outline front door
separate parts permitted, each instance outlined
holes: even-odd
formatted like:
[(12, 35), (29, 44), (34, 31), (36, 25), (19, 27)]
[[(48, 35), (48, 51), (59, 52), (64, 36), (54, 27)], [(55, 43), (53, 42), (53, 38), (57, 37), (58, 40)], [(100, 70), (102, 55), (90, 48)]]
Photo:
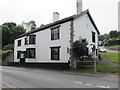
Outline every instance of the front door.
[(25, 64), (25, 60), (26, 52), (25, 51), (21, 51), (20, 56), (20, 64)]

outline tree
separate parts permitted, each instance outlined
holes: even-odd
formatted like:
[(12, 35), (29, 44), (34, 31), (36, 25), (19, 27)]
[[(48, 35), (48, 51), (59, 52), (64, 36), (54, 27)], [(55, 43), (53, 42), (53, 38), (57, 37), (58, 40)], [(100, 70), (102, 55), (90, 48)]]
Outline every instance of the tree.
[(1, 24), (8, 27), (8, 28), (12, 28), (12, 27), (16, 26), (16, 23), (11, 22), (8, 22)]
[(87, 55), (88, 50), (87, 46), (88, 42), (87, 44), (86, 39), (80, 39), (82, 40), (78, 40), (73, 43), (73, 53), (75, 58), (78, 59), (82, 57)]
[(7, 27), (9, 26), (6, 26), (2, 25), (2, 47), (3, 47), (8, 44), (10, 43), (9, 37), (10, 38), (11, 37), (9, 28)]
[(12, 44), (7, 44), (9, 45), (5, 45), (3, 49), (4, 51), (7, 50), (14, 50), (14, 45)]
[(15, 39), (17, 38), (15, 37), (17, 37), (25, 32), (24, 28), (22, 26), (18, 26), (14, 23), (9, 22), (11, 23), (6, 23), (2, 24), (2, 49), (5, 45), (9, 44), (13, 44)]
[(120, 45), (120, 39), (114, 38), (112, 38), (110, 39), (105, 42), (104, 43), (105, 46), (111, 46)]
[(98, 41), (104, 41), (105, 39), (104, 35), (100, 35), (98, 38)]
[(46, 25), (42, 24), (39, 26), (42, 27)]
[(72, 67), (72, 69), (76, 69), (77, 65), (78, 64), (76, 64), (79, 59), (80, 61), (82, 57), (83, 59), (83, 57), (88, 55), (88, 51), (87, 44), (88, 44), (86, 40), (87, 39), (81, 39), (79, 40), (78, 40), (74, 42), (73, 43), (72, 47), (73, 55), (73, 60), (71, 61)]
[(110, 31), (109, 35), (110, 33), (110, 38), (114, 38), (113, 37), (117, 38), (118, 36), (117, 30), (113, 31)]
[(31, 29), (35, 29), (36, 27), (35, 21), (33, 20), (32, 20), (27, 23), (31, 25)]

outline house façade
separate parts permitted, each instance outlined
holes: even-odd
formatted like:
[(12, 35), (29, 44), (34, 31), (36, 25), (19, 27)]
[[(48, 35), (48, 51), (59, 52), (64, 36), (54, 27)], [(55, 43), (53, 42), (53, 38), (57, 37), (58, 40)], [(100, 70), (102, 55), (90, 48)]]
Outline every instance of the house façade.
[(49, 65), (52, 64), (61, 65), (59, 64), (69, 65), (69, 64), (71, 57), (71, 52), (70, 50), (72, 46), (72, 43), (81, 38), (85, 38), (87, 40), (88, 44), (87, 46), (89, 49), (88, 53), (90, 53), (92, 52), (91, 47), (94, 45), (97, 49), (98, 47), (98, 35), (100, 34), (98, 29), (92, 18), (90, 13), (89, 10), (82, 11), (82, 4), (81, 0), (77, 0), (77, 14), (73, 15), (63, 19), (59, 20), (59, 13), (55, 12), (53, 14), (53, 23), (51, 23), (35, 29), (33, 30), (29, 30), (31, 29), (29, 25), (28, 25), (26, 29), (26, 33), (17, 37), (14, 42), (14, 62), (16, 63), (21, 62), (20, 60), (23, 56), (24, 60), (25, 61), (21, 61), (27, 64), (31, 63), (32, 64), (36, 63), (37, 64), (45, 64)]

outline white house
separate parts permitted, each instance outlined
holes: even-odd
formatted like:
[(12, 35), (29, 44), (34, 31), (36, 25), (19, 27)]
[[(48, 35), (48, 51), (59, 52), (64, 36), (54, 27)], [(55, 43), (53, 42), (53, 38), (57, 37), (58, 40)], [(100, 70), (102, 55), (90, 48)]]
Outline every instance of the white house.
[[(89, 10), (83, 11), (80, 10), (82, 3), (79, 1), (81, 0), (77, 0), (77, 7), (78, 7), (77, 11), (78, 13), (72, 16), (59, 20), (59, 13), (55, 12), (53, 15), (53, 23), (51, 23), (35, 29), (36, 30), (30, 30), (29, 26), (28, 28), (26, 33), (18, 37), (14, 42), (14, 62), (20, 62), (20, 54), (23, 58), (25, 55), (25, 63), (40, 63), (54, 64), (52, 63), (61, 64), (68, 64), (71, 58), (71, 52), (70, 50), (73, 42), (77, 40), (79, 40), (80, 36), (82, 38), (86, 38), (86, 39), (88, 42), (89, 53), (91, 52), (91, 48), (94, 44), (98, 49), (98, 35), (100, 34), (98, 30), (96, 25), (93, 20), (90, 13), (89, 14)], [(23, 54), (24, 56), (22, 56)]]

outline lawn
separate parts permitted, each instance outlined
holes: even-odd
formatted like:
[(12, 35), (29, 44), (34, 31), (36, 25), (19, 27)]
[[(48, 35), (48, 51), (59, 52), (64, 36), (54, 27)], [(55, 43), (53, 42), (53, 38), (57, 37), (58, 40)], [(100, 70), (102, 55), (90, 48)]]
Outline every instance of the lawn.
[(114, 63), (119, 63), (120, 65), (120, 56), (119, 58), (120, 54), (120, 53), (118, 54), (119, 53), (115, 53), (103, 52), (104, 53), (100, 53), (105, 56)]

